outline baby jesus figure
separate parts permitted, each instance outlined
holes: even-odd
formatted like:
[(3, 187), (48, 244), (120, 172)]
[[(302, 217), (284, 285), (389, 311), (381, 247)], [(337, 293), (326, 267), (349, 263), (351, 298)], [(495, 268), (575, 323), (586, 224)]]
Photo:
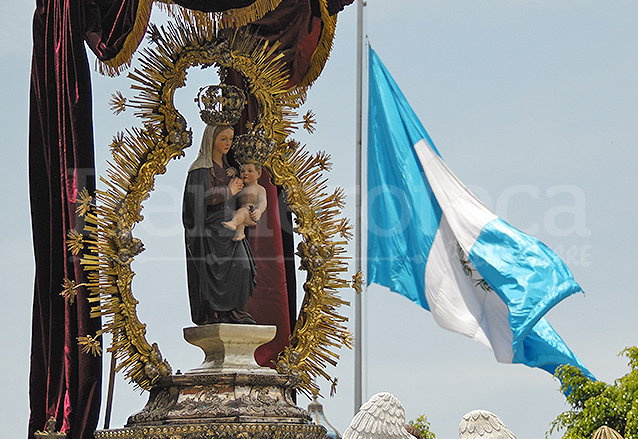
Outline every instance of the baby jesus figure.
[(241, 166), (240, 171), (240, 177), (244, 183), (244, 187), (237, 195), (237, 199), (240, 206), (234, 213), (231, 221), (223, 222), (220, 224), (229, 229), (236, 232), (232, 240), (239, 241), (245, 238), (244, 227), (256, 225), (267, 206), (266, 189), (257, 183), (261, 175), (261, 166), (253, 163), (248, 163)]

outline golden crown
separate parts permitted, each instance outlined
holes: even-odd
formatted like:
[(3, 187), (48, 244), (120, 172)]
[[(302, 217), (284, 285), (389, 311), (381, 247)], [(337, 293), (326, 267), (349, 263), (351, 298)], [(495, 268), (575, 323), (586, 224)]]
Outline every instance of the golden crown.
[(211, 85), (200, 88), (199, 92), (195, 100), (200, 111), (200, 117), (207, 125), (234, 125), (239, 121), (241, 114), (246, 102), (246, 97), (244, 92), (236, 86), (220, 84), (221, 85)]
[(262, 166), (274, 148), (274, 142), (266, 137), (263, 129), (252, 130), (252, 129), (246, 134), (235, 136), (232, 147), (234, 151), (234, 157), (237, 162), (241, 164), (246, 164), (250, 163)]

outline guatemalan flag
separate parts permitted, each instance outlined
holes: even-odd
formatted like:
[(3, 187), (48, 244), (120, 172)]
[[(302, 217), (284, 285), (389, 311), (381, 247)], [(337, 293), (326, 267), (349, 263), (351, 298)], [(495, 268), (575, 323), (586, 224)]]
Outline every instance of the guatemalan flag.
[(443, 162), (434, 144), (375, 52), (369, 49), (368, 211), (368, 282), (388, 287), (430, 311), (439, 326), (475, 339), (489, 347), (500, 363), (521, 363), (553, 372), (562, 364), (576, 365), (590, 378), (594, 378), (543, 317), (546, 312), (564, 298), (581, 290), (562, 260), (540, 241), (513, 228), (485, 207), (452, 173)]

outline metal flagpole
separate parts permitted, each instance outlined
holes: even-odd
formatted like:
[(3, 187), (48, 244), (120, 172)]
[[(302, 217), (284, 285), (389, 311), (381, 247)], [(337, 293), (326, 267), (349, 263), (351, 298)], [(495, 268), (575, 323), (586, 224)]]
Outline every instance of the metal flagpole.
[[(365, 5), (365, 0), (357, 0), (357, 57), (356, 92), (356, 185), (357, 191), (356, 195), (355, 244), (355, 272), (361, 272), (362, 232), (362, 143), (363, 67), (363, 9)], [(355, 414), (362, 405), (362, 299), (361, 294), (355, 294), (355, 339), (354, 406)]]

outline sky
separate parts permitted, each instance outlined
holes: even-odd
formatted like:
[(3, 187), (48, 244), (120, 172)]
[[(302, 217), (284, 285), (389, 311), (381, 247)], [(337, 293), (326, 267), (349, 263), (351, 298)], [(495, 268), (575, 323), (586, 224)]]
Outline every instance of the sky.
[[(541, 239), (564, 259), (585, 292), (565, 299), (546, 315), (551, 324), (595, 376), (608, 383), (628, 372), (627, 358), (617, 356), (624, 347), (637, 345), (635, 316), (637, 308), (633, 251), (638, 245), (634, 219), (638, 214), (636, 164), (638, 160), (638, 35), (635, 30), (638, 3), (630, 1), (504, 0), (407, 0), (393, 3), (369, 0), (365, 9), (365, 30), (371, 44), (403, 92), (449, 167), (484, 203), (512, 225)], [(440, 439), (455, 439), (462, 415), (476, 408), (496, 413), (519, 439), (543, 438), (555, 416), (568, 409), (556, 379), (539, 369), (497, 363), (489, 349), (477, 342), (439, 328), (427, 311), (382, 287), (373, 286), (364, 292), (364, 401), (381, 390), (395, 394), (405, 407), (408, 421), (424, 413)], [(0, 68), (2, 155), (0, 162), (0, 201), (4, 207), (0, 219), (0, 277), (3, 283), (0, 311), (0, 332), (4, 354), (0, 358), (0, 430), (6, 437), (23, 437), (27, 430), (30, 333), (34, 270), (28, 196), (27, 163), (28, 98), (33, 0), (0, 3)], [(196, 153), (202, 126), (191, 106), (194, 95), (211, 74), (193, 70), (187, 86), (175, 97), (193, 128), (195, 139), (185, 158), (171, 163), (167, 174), (158, 177), (155, 191), (144, 207), (145, 219), (134, 231), (148, 249), (134, 261), (133, 293), (140, 301), (137, 314), (148, 326), (148, 341), (156, 341), (174, 369), (187, 370), (200, 364), (202, 353), (182, 340), (182, 327), (190, 326), (180, 216), (182, 192), (187, 168)], [(329, 186), (343, 188), (348, 196), (344, 216), (354, 219), (356, 8), (353, 4), (340, 13), (333, 52), (320, 78), (310, 90), (305, 108), (316, 112), (317, 130), (312, 136), (299, 132), (297, 136), (312, 151), (325, 150), (334, 157)], [(106, 78), (93, 71), (93, 83), (97, 173), (104, 176), (109, 158), (108, 146), (114, 133), (138, 124), (131, 115), (112, 116), (106, 102), (116, 89), (131, 97), (127, 78)], [(353, 384), (354, 351), (343, 349), (339, 365), (327, 371), (339, 381), (336, 397), (328, 397), (329, 385), (321, 381), (325, 414), (342, 434), (354, 415)], [(111, 428), (123, 427), (128, 416), (142, 408), (148, 396), (117, 377)], [(343, 299), (354, 303), (354, 291), (343, 290)], [(353, 307), (342, 308), (353, 326)], [(153, 19), (162, 20), (163, 13), (155, 11)], [(306, 407), (309, 401), (299, 397), (299, 405)]]

